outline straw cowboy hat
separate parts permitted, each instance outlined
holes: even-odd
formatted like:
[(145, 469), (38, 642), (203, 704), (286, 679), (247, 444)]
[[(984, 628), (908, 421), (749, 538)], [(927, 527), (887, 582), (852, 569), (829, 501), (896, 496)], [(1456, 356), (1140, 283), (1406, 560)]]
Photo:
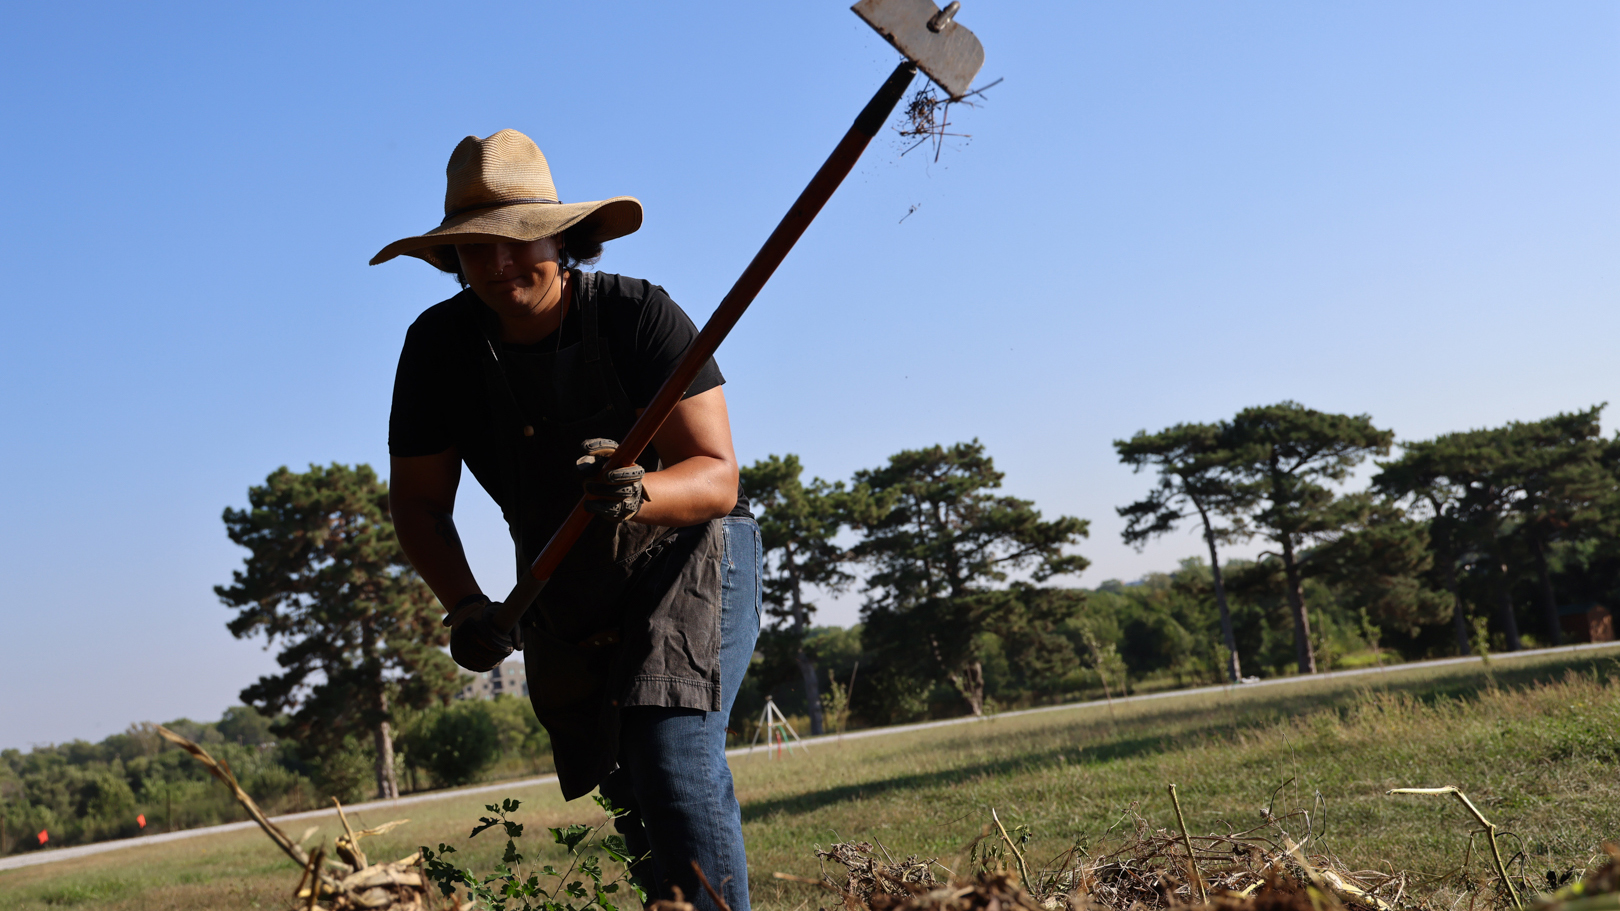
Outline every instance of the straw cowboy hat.
[(636, 198), (624, 196), (593, 202), (563, 203), (559, 201), (545, 156), (528, 136), (507, 128), (484, 139), (468, 136), (457, 145), (448, 162), (444, 220), (432, 230), (391, 243), (369, 261), (374, 266), (403, 254), (418, 257), (441, 269), (454, 268), (438, 255), (442, 247), (459, 243), (485, 243), (509, 240), (528, 242), (574, 229), (585, 231), (585, 238), (600, 243), (632, 233), (642, 225), (642, 206)]

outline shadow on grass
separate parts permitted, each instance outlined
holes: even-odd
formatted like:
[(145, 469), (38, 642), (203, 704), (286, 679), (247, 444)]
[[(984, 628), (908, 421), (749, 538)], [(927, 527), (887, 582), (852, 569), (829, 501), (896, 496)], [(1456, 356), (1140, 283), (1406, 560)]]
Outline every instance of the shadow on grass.
[[(1531, 666), (1482, 665), (1476, 669), (1455, 666), (1438, 671), (1434, 678), (1361, 680), (1327, 692), (1267, 695), (1238, 693), (1244, 697), (1241, 705), (1219, 696), (1207, 697), (1202, 705), (1154, 710), (1134, 706), (1115, 724), (1101, 717), (1040, 730), (1008, 732), (1013, 737), (1048, 741), (1002, 759), (852, 783), (767, 800), (751, 801), (741, 807), (744, 822), (760, 821), (781, 813), (803, 814), (844, 802), (865, 800), (891, 793), (921, 790), (1010, 775), (1065, 763), (1092, 765), (1176, 750), (1232, 734), (1266, 729), (1287, 718), (1324, 711), (1344, 714), (1371, 692), (1403, 692), (1426, 704), (1468, 698), (1488, 688), (1524, 689), (1561, 680), (1571, 671), (1591, 676), (1602, 683), (1620, 676), (1620, 658), (1608, 655), (1593, 657), (1573, 655), (1566, 659), (1543, 660)], [(1122, 725), (1150, 732), (1123, 739), (1111, 732)], [(937, 753), (950, 753), (953, 744), (945, 741), (930, 748)], [(951, 738), (961, 744), (965, 737)]]
[[(1061, 756), (1065, 761), (1074, 762), (1075, 744), (1066, 743), (993, 761), (976, 763), (924, 773), (916, 773), (838, 786), (786, 797), (744, 803), (741, 816), (745, 822), (759, 821), (779, 813), (805, 813), (843, 802), (867, 800), (891, 792), (904, 792), (945, 786), (987, 778), (1010, 776), (1058, 764)], [(1087, 764), (1163, 751), (1173, 745), (1173, 738), (1156, 735), (1085, 746), (1081, 763)]]

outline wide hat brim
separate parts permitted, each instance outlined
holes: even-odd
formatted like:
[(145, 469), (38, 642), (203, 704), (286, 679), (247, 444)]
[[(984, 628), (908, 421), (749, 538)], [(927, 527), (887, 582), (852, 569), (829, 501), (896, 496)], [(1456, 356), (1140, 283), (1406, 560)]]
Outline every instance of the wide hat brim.
[(401, 239), (386, 246), (369, 261), (373, 266), (403, 255), (415, 256), (441, 269), (451, 267), (436, 254), (439, 248), (460, 243), (485, 243), (505, 241), (529, 242), (577, 228), (584, 232), (584, 239), (599, 243), (625, 236), (639, 229), (643, 219), (642, 205), (635, 197), (622, 196), (599, 201), (572, 203), (520, 203), (475, 210), (449, 217), (437, 227), (425, 233)]

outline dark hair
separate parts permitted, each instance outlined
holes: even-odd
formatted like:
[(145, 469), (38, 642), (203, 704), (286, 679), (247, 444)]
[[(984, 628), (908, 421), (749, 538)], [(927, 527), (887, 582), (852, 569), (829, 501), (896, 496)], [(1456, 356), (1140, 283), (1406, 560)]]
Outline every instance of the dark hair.
[[(604, 251), (603, 243), (587, 236), (578, 225), (563, 232), (561, 236), (561, 248), (559, 252), (559, 264), (564, 270), (584, 265), (592, 265), (599, 261)], [(451, 275), (465, 288), (468, 284), (461, 270), (459, 259), (454, 245), (444, 245), (434, 248), (432, 252), (437, 261), (436, 265), (443, 271)]]

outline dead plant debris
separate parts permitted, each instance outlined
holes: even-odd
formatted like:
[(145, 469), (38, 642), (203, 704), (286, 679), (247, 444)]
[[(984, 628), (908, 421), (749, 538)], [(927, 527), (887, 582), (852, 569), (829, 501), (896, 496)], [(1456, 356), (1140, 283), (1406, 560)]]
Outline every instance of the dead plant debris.
[[(1277, 817), (1266, 811), (1263, 824), (1250, 830), (1200, 836), (1154, 827), (1132, 806), (1099, 851), (1080, 843), (1041, 864), (1031, 855), (1024, 875), (1013, 864), (1024, 859), (998, 819), (965, 848), (967, 875), (953, 875), (937, 860), (910, 856), (899, 862), (865, 842), (839, 843), (816, 854), (824, 862), (820, 879), (777, 873), (777, 879), (817, 886), (837, 899), (820, 911), (1165, 911), (1202, 908), (1225, 911), (1447, 911), (1413, 894), (1413, 884), (1434, 878), (1412, 873), (1351, 869), (1318, 843), (1304, 809)], [(1605, 844), (1607, 862), (1585, 878), (1535, 900), (1531, 911), (1620, 911), (1620, 846)], [(1481, 893), (1466, 906), (1474, 911), (1513, 908), (1513, 892), (1476, 881)], [(827, 860), (843, 868), (841, 876), (828, 873)], [(1188, 864), (1190, 842), (1194, 863)]]
[[(822, 862), (822, 881), (834, 890), (855, 900), (858, 907), (879, 911), (898, 906), (900, 901), (939, 884), (932, 871), (935, 859), (922, 860), (913, 854), (896, 863), (883, 848), (884, 857), (878, 858), (871, 843), (857, 842), (833, 844), (828, 850), (816, 852)], [(839, 882), (827, 871), (826, 860), (844, 867), (843, 882)]]
[[(1412, 885), (1453, 877), (1469, 886), (1468, 911), (1517, 907), (1522, 899), (1504, 874), (1522, 855), (1496, 862), (1497, 882), (1483, 882), (1469, 873), (1472, 842), (1460, 870), (1440, 875), (1351, 869), (1321, 843), (1320, 823), (1307, 808), (1277, 815), (1268, 804), (1257, 827), (1223, 834), (1191, 835), (1176, 801), (1177, 831), (1154, 827), (1132, 804), (1093, 849), (1082, 841), (1043, 862), (1028, 852), (1029, 829), (1017, 825), (1009, 832), (994, 809), (979, 836), (963, 848), (962, 876), (936, 859), (910, 855), (896, 862), (886, 847), (863, 842), (838, 843), (816, 853), (822, 863), (820, 879), (775, 872), (775, 879), (815, 886), (837, 898), (822, 911), (1332, 911), (1457, 911), (1461, 906), (1438, 906), (1413, 894)], [(274, 843), (302, 869), (291, 907), (304, 911), (426, 911), (433, 906), (419, 853), (388, 863), (371, 863), (359, 842), (407, 822), (401, 819), (372, 829), (353, 830), (340, 804), (336, 808), (345, 833), (335, 840), (330, 857), (324, 845), (306, 853), (302, 846), (314, 829), (295, 842), (272, 823), (238, 783), (229, 767), (183, 736), (156, 725), (159, 734), (189, 752), (221, 780)], [(1547, 892), (1528, 902), (1529, 911), (1620, 911), (1620, 844), (1604, 843), (1602, 864), (1574, 883), (1547, 871)], [(648, 904), (648, 911), (694, 911), (680, 893)], [(1495, 830), (1456, 788), (1404, 790), (1408, 793), (1456, 794), (1491, 835)], [(730, 911), (699, 870), (699, 875), (718, 907)], [(472, 911), (476, 903), (449, 903), (451, 910)], [(1531, 883), (1521, 874), (1518, 887), (1530, 892)], [(837, 875), (828, 871), (828, 861), (843, 870)]]
[(158, 724), (155, 728), (160, 735), (188, 752), (230, 789), (234, 797), (279, 848), (303, 870), (293, 894), (292, 907), (305, 911), (426, 911), (430, 897), (418, 852), (394, 862), (372, 863), (360, 847), (361, 839), (386, 832), (409, 821), (399, 819), (371, 829), (353, 830), (339, 802), (333, 798), (345, 834), (336, 838), (330, 858), (323, 844), (310, 853), (303, 850), (302, 843), (313, 832), (307, 831), (296, 843), (277, 827), (238, 783), (228, 764), (214, 759), (206, 749)]
[(904, 155), (931, 140), (935, 149), (934, 162), (938, 160), (945, 141), (948, 137), (971, 138), (971, 134), (950, 131), (949, 110), (955, 103), (977, 108), (977, 103), (968, 99), (984, 97), (982, 93), (1004, 80), (998, 79), (984, 86), (968, 92), (959, 98), (951, 98), (940, 94), (931, 81), (927, 83), (910, 97), (896, 130), (903, 139), (916, 140), (900, 153)]

